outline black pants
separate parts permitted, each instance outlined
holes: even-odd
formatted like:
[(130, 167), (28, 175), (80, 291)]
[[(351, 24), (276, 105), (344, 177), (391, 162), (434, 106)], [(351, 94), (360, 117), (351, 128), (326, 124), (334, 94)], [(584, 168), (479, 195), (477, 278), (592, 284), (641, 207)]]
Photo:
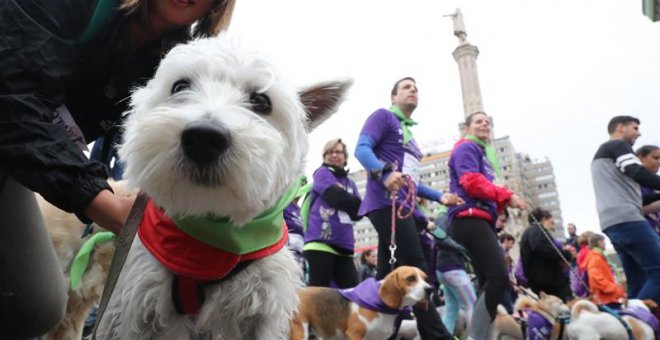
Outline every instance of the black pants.
[[(428, 265), (425, 257), (423, 253), (415, 223), (412, 217), (402, 220), (396, 219), (396, 244), (397, 248), (395, 253), (396, 261), (395, 266), (406, 265), (416, 267), (428, 273)], [(379, 240), (378, 245), (378, 258), (376, 279), (383, 279), (390, 271), (390, 255), (389, 246), (391, 238), (391, 208), (373, 211), (367, 215), (377, 231)], [(452, 339), (452, 337), (444, 326), (436, 309), (431, 302), (427, 311), (417, 307), (412, 307), (417, 321), (417, 327), (422, 339), (426, 340), (447, 339)]]
[(54, 327), (64, 316), (67, 300), (67, 289), (63, 273), (59, 264), (51, 241), (47, 233), (33, 193), (12, 179), (0, 173), (0, 221), (2, 233), (0, 240), (0, 338), (28, 338), (40, 336)]
[(356, 268), (354, 263), (352, 257), (336, 255), (328, 252), (322, 251), (311, 250), (302, 252), (304, 257), (308, 263), (309, 267), (309, 273), (308, 286), (312, 286), (329, 287), (333, 279), (338, 288), (350, 288), (355, 287), (358, 283), (358, 277)]
[(451, 237), (466, 248), (471, 258), (475, 272), (477, 276), (479, 287), (478, 295), (485, 294), (485, 301), (487, 310), (490, 317), (491, 321), (495, 319), (497, 306), (501, 301), (509, 285), (509, 281), (503, 253), (495, 233), (488, 222), (479, 218), (455, 218), (452, 222), (449, 229)]

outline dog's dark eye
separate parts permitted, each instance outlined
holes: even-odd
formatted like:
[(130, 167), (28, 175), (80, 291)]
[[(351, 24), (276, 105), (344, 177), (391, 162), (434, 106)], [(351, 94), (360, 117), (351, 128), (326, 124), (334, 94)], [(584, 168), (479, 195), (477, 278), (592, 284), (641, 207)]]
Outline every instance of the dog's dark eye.
[(272, 109), (271, 101), (268, 96), (262, 93), (252, 92), (250, 95), (249, 100), (252, 110), (259, 114), (263, 115), (267, 115), (271, 113)]
[(409, 283), (414, 283), (416, 280), (417, 279), (416, 276), (412, 275), (407, 277), (406, 276), (406, 281)]
[(173, 94), (186, 90), (190, 89), (190, 82), (187, 80), (178, 80), (172, 85), (171, 94)]

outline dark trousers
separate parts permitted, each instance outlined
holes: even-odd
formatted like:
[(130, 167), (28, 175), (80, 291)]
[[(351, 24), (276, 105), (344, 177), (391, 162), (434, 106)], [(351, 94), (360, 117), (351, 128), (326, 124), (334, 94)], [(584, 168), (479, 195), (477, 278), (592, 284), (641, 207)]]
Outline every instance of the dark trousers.
[[(395, 266), (406, 265), (416, 267), (428, 273), (428, 266), (421, 246), (419, 237), (414, 220), (411, 217), (403, 220), (397, 219), (395, 232), (397, 249), (395, 253), (396, 261)], [(389, 246), (391, 238), (391, 208), (388, 208), (374, 211), (368, 214), (369, 219), (376, 229), (379, 238), (378, 247), (377, 279), (382, 279), (391, 271), (389, 262), (390, 258)], [(452, 337), (444, 326), (436, 309), (431, 302), (429, 309), (425, 310), (417, 307), (412, 307), (417, 321), (417, 327), (420, 334), (421, 338), (425, 340), (429, 339), (452, 339)]]
[(0, 173), (0, 222), (3, 226), (0, 241), (0, 338), (28, 338), (40, 336), (54, 327), (64, 316), (67, 300), (67, 289), (63, 273), (58, 261), (51, 241), (45, 229), (43, 220), (33, 193), (14, 180)]
[(307, 262), (309, 267), (308, 280), (308, 286), (330, 287), (331, 282), (335, 282), (337, 288), (350, 288), (355, 287), (358, 283), (358, 274), (354, 263), (352, 257), (336, 255), (328, 252), (323, 251), (309, 250), (302, 253)]
[(451, 222), (450, 229), (450, 236), (459, 243), (464, 246), (470, 255), (479, 284), (479, 291), (478, 296), (485, 294), (486, 307), (490, 316), (491, 321), (495, 319), (497, 306), (502, 301), (502, 297), (505, 293), (507, 288), (510, 284), (502, 250), (495, 233), (488, 222), (482, 219), (476, 218), (456, 218)]

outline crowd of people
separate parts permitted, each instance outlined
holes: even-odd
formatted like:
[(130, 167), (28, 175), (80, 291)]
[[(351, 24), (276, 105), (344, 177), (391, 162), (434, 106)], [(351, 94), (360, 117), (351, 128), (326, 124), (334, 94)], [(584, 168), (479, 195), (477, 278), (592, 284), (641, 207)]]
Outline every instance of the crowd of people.
[[(322, 151), (322, 162), (284, 214), (291, 233), (289, 243), (305, 273), (306, 285), (349, 288), (368, 278), (382, 279), (398, 265), (420, 267), (440, 287), (446, 308), (442, 318), (435, 308), (413, 308), (421, 339), (452, 339), (460, 308), (466, 313), (467, 329), (471, 339), (489, 339), (499, 303), (511, 312), (516, 295), (524, 289), (556, 295), (566, 301), (575, 297), (588, 297), (616, 309), (624, 298), (651, 299), (660, 303), (660, 168), (660, 148), (649, 145), (632, 150), (639, 133), (640, 120), (627, 116), (613, 117), (607, 128), (611, 138), (597, 150), (591, 167), (602, 234), (587, 232), (577, 235), (576, 225), (569, 225), (569, 238), (563, 243), (554, 237), (555, 220), (549, 211), (537, 207), (529, 213), (529, 224), (520, 240), (520, 261), (510, 252), (516, 240), (503, 227), (510, 209), (526, 211), (529, 204), (518, 194), (499, 184), (499, 163), (491, 141), (491, 119), (482, 111), (466, 116), (464, 136), (454, 145), (449, 161), (449, 190), (444, 193), (420, 183), (421, 152), (412, 134), (413, 114), (419, 102), (416, 79), (408, 77), (396, 81), (390, 93), (391, 107), (375, 110), (363, 124), (353, 154), (367, 172), (366, 190), (362, 198), (346, 167), (351, 149), (339, 138), (327, 142)], [(215, 34), (229, 26), (235, 1), (200, 0), (182, 11), (169, 2), (141, 0), (116, 0), (120, 5), (100, 9), (96, 1), (34, 1), (10, 2), (0, 8), (0, 35), (5, 43), (0, 53), (3, 62), (0, 68), (0, 160), (0, 219), (13, 222), (12, 228), (6, 228), (0, 258), (20, 258), (19, 263), (0, 261), (0, 289), (13, 294), (0, 294), (0, 334), (16, 338), (30, 338), (45, 333), (62, 318), (67, 299), (64, 279), (37, 209), (32, 192), (37, 192), (63, 210), (75, 213), (83, 222), (93, 222), (118, 233), (135, 199), (115, 197), (107, 183), (109, 164), (114, 166), (113, 177), (121, 178), (121, 164), (113, 149), (127, 102), (119, 99), (127, 97), (131, 89), (150, 79), (161, 56), (178, 43)], [(354, 262), (354, 223), (366, 217), (378, 232), (378, 248), (361, 253), (359, 269)], [(608, 238), (620, 259), (626, 279), (624, 286), (605, 252)], [(416, 197), (440, 204), (439, 215), (430, 217)], [(90, 160), (82, 150), (87, 143), (100, 138), (106, 140), (96, 144)]]
[[(448, 162), (450, 181), (448, 192), (442, 193), (419, 183), (419, 163), (421, 155), (409, 128), (417, 123), (410, 119), (418, 101), (416, 80), (408, 77), (396, 82), (391, 93), (392, 106), (388, 109), (379, 109), (369, 116), (361, 131), (354, 154), (367, 172), (367, 184), (363, 199), (358, 195), (354, 183), (345, 181), (342, 170), (348, 156), (345, 145), (339, 140), (331, 141), (324, 149), (324, 162), (314, 175), (334, 164), (333, 186), (321, 186), (315, 197), (338, 197), (340, 193), (354, 204), (329, 204), (335, 210), (326, 218), (315, 218), (313, 236), (305, 238), (307, 249), (319, 242), (330, 248), (337, 260), (322, 263), (327, 279), (322, 282), (309, 280), (308, 285), (347, 287), (345, 277), (355, 278), (354, 268), (347, 264), (344, 271), (337, 271), (337, 261), (343, 256), (352, 255), (350, 242), (341, 246), (333, 241), (336, 232), (329, 223), (335, 215), (345, 214), (344, 230), (351, 235), (353, 223), (362, 216), (368, 217), (378, 234), (377, 261), (373, 249), (361, 253), (358, 281), (373, 275), (380, 280), (397, 265), (413, 265), (427, 272), (431, 283), (436, 283), (445, 306), (441, 319), (434, 310), (414, 310), (421, 339), (451, 339), (457, 328), (457, 318), (461, 308), (465, 316), (465, 327), (471, 339), (487, 339), (491, 337), (498, 304), (511, 313), (518, 294), (551, 294), (567, 302), (576, 298), (589, 298), (598, 304), (618, 309), (625, 298), (649, 298), (659, 302), (656, 265), (660, 258), (654, 255), (660, 245), (658, 234), (658, 169), (660, 165), (660, 149), (655, 146), (643, 146), (633, 153), (631, 148), (638, 133), (636, 118), (624, 116), (614, 117), (608, 129), (612, 138), (597, 152), (592, 168), (601, 224), (604, 234), (586, 231), (578, 236), (576, 224), (568, 223), (568, 237), (563, 241), (556, 236), (556, 218), (547, 210), (540, 207), (527, 211), (527, 203), (518, 195), (498, 183), (499, 163), (490, 142), (490, 118), (484, 113), (478, 112), (468, 116), (465, 122), (465, 136), (454, 145)], [(510, 209), (527, 212), (528, 222), (519, 242), (519, 253), (511, 254), (516, 240), (506, 229)], [(607, 236), (620, 257), (627, 281), (624, 285), (611, 258), (605, 255)], [(310, 273), (315, 273), (316, 255), (305, 250)], [(437, 202), (439, 214), (430, 217), (427, 201)], [(316, 213), (321, 215), (328, 209), (317, 203)], [(332, 164), (328, 158), (333, 150), (339, 157)], [(333, 230), (325, 236), (318, 230)]]

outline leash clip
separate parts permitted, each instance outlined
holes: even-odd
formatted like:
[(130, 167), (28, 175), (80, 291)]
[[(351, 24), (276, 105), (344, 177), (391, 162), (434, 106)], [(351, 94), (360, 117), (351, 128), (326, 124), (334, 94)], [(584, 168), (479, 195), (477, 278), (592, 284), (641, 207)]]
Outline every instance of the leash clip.
[(395, 255), (394, 255), (397, 248), (396, 244), (391, 244), (390, 243), (389, 248), (391, 255), (389, 262), (390, 265), (394, 265), (396, 263), (396, 259)]

